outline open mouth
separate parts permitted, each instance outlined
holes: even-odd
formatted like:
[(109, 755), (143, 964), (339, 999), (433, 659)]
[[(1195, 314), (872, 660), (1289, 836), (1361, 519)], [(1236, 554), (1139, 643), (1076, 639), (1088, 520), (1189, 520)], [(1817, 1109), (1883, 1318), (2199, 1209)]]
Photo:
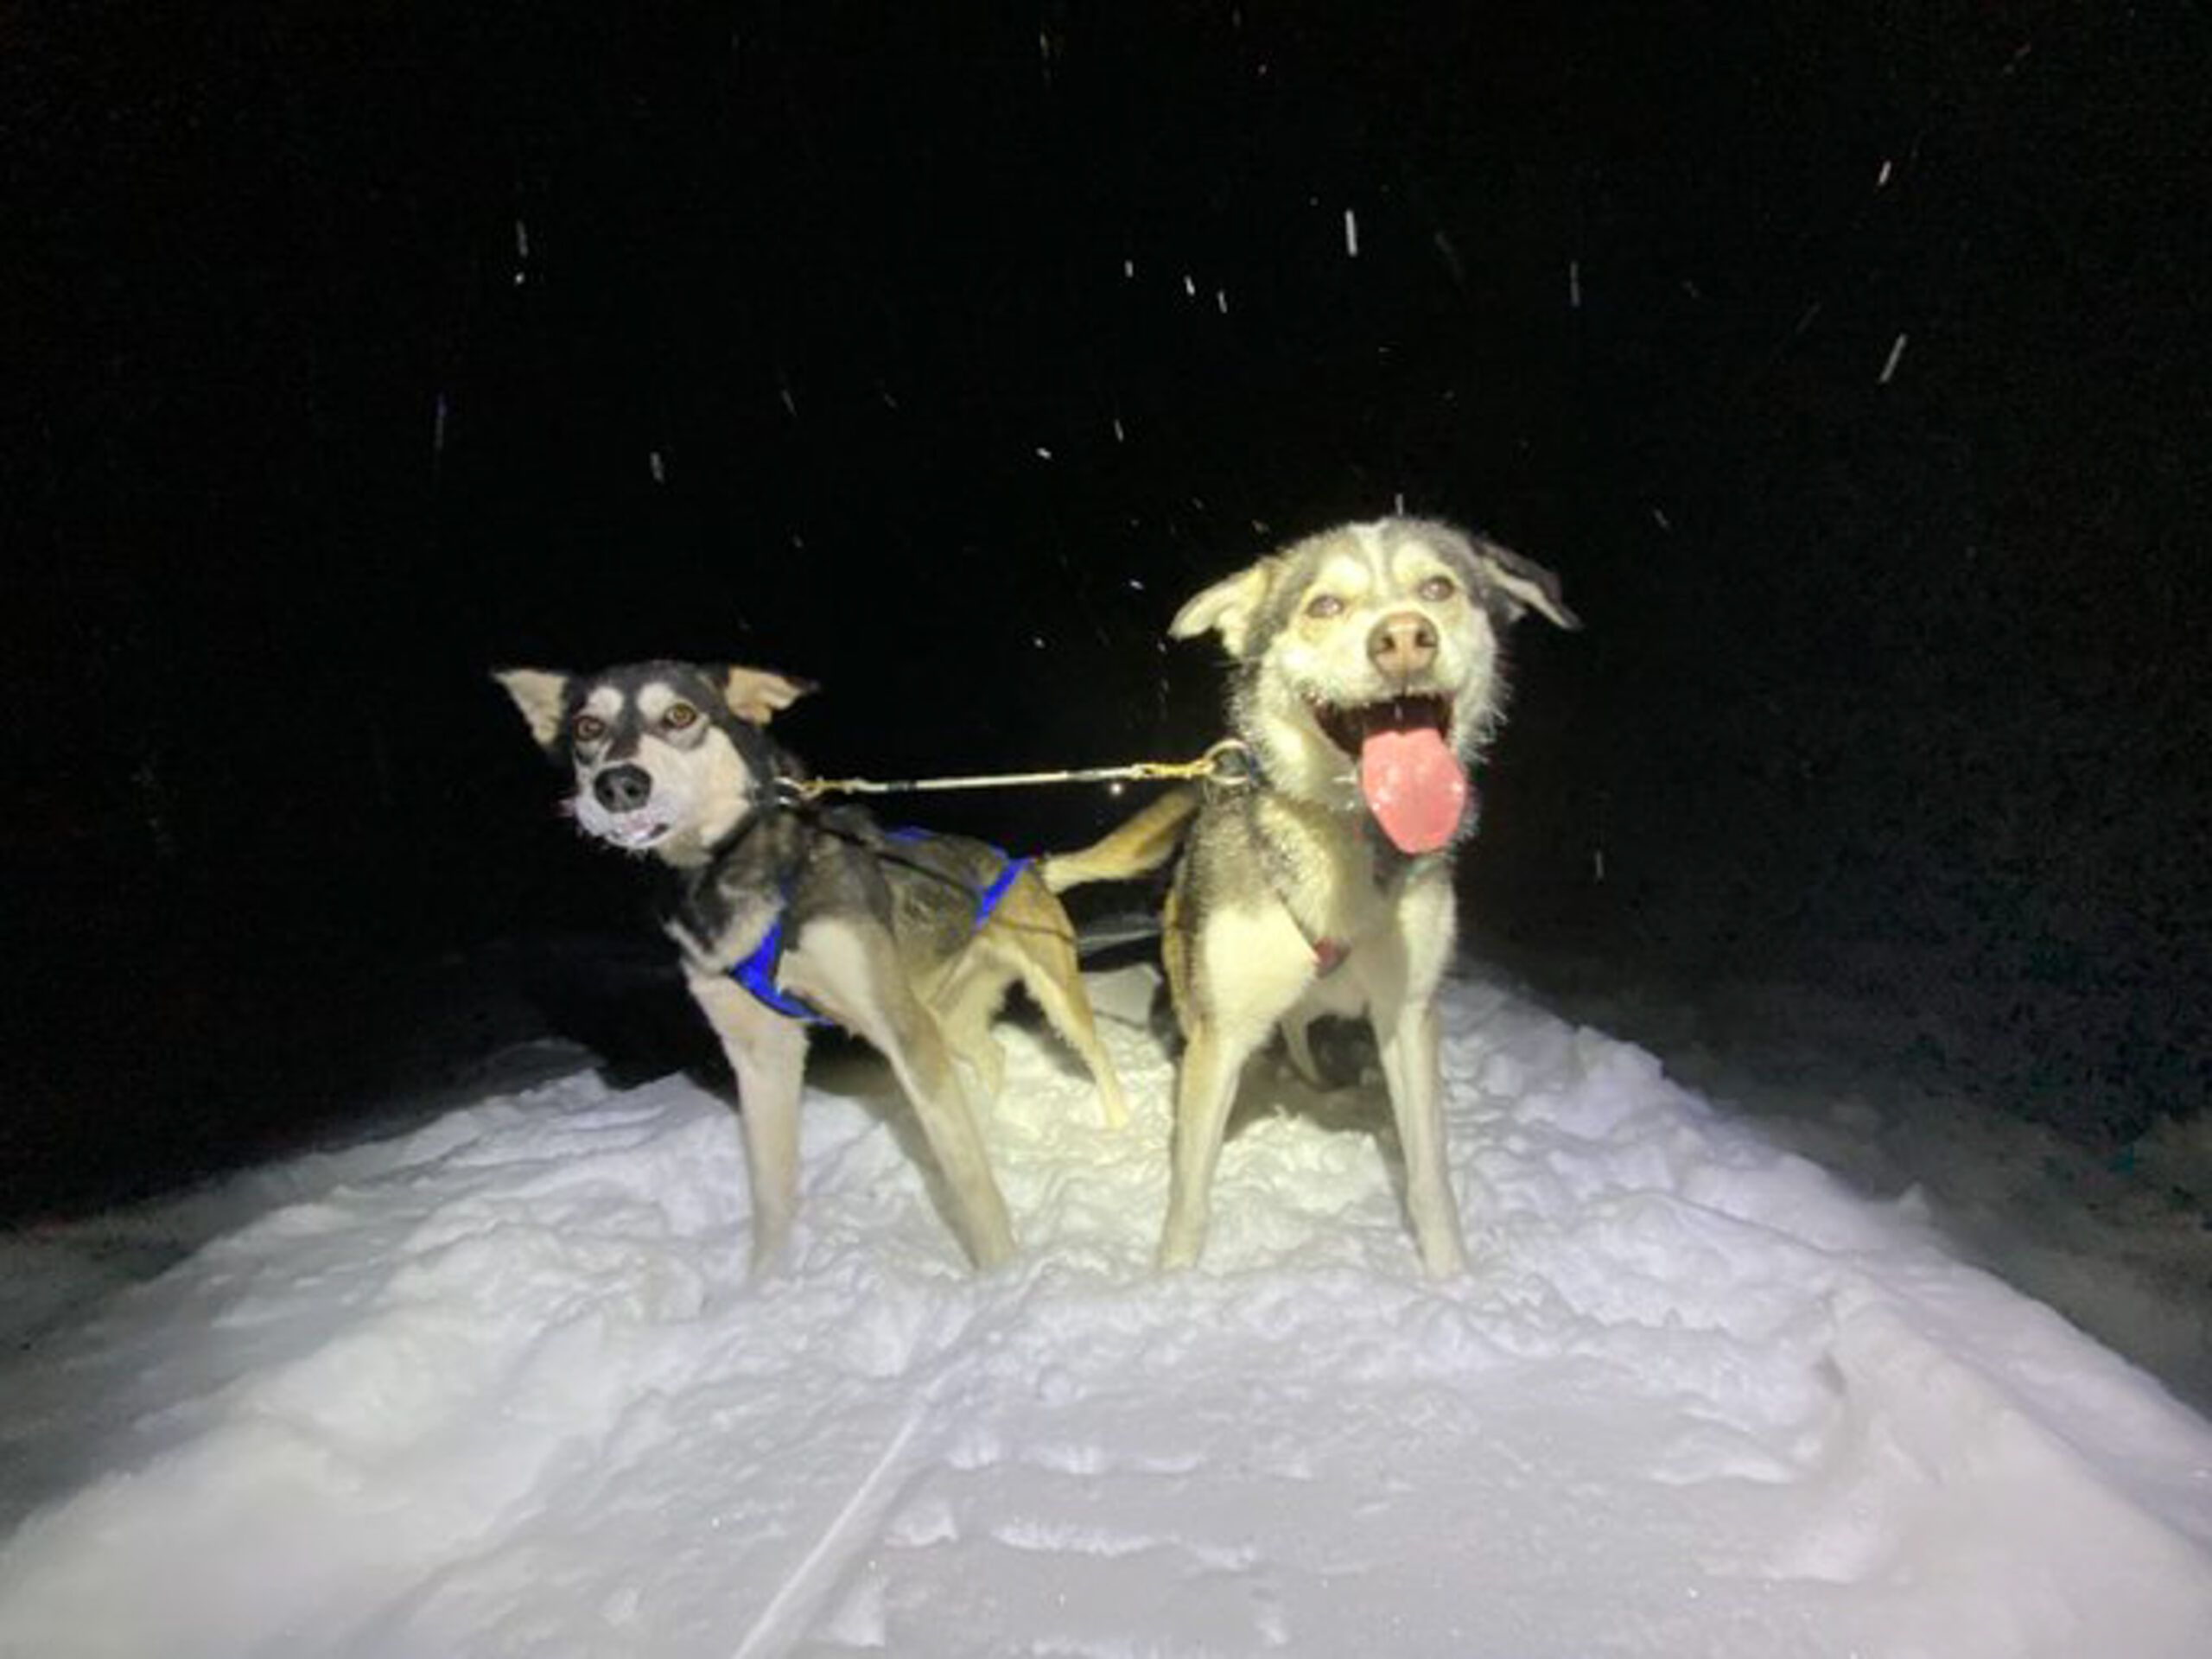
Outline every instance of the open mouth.
[(1370, 739), (1381, 734), (1431, 732), (1448, 745), (1452, 711), (1449, 701), (1440, 696), (1423, 693), (1357, 705), (1340, 705), (1314, 702), (1310, 705), (1315, 719), (1325, 734), (1350, 757), (1362, 757)]
[(668, 835), (673, 826), (668, 820), (656, 817), (624, 817), (611, 819), (603, 833), (605, 838), (626, 849), (636, 851), (650, 848)]
[(1411, 855), (1432, 852), (1451, 844), (1463, 823), (1471, 790), (1465, 769), (1449, 742), (1452, 708), (1446, 698), (1432, 694), (1406, 696), (1356, 706), (1313, 703), (1314, 719), (1331, 741), (1357, 760), (1359, 791), (1370, 814), (1394, 845)]

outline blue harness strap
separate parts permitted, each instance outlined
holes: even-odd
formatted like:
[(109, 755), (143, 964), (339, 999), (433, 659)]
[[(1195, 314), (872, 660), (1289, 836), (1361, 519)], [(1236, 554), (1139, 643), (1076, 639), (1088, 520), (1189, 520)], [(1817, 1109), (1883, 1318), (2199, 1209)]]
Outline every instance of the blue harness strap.
[[(1007, 893), (1033, 861), (1027, 857), (1015, 858), (997, 847), (983, 843), (1001, 861), (1001, 869), (995, 878), (978, 894), (972, 929), (980, 930)], [(886, 838), (906, 844), (931, 839), (932, 831), (909, 826), (886, 830)]]
[(730, 969), (734, 978), (759, 1001), (778, 1013), (809, 1024), (824, 1025), (833, 1023), (800, 999), (783, 992), (776, 982), (782, 950), (783, 916), (779, 911), (753, 950)]
[[(777, 982), (783, 946), (783, 914), (780, 908), (755, 948), (729, 970), (733, 977), (758, 1001), (775, 1012), (814, 1026), (835, 1023), (802, 1000), (782, 990)], [(1028, 857), (1014, 858), (996, 848), (990, 849), (1002, 861), (1000, 871), (978, 895), (972, 930), (980, 930), (1018, 878), (1033, 862)], [(911, 843), (928, 838), (929, 831), (907, 827), (886, 832), (889, 839)]]
[(1027, 858), (1011, 858), (1001, 852), (1001, 857), (1005, 860), (1000, 873), (978, 897), (974, 928), (980, 931), (1005, 894), (1032, 861)]

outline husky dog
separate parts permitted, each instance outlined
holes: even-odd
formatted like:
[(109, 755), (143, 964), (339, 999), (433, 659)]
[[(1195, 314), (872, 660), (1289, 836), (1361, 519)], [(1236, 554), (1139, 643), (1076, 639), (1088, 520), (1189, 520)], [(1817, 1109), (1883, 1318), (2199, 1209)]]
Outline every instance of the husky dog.
[(813, 687), (766, 670), (658, 661), (580, 676), (527, 669), (497, 673), (542, 748), (574, 774), (573, 815), (584, 834), (673, 868), (678, 889), (666, 929), (681, 954), (687, 987), (718, 1037), (737, 1078), (753, 1202), (755, 1266), (774, 1258), (793, 1220), (798, 1185), (798, 1115), (810, 1023), (835, 1023), (868, 1040), (886, 1057), (914, 1109), (944, 1183), (950, 1224), (976, 1266), (995, 1266), (1015, 1250), (1007, 1214), (954, 1060), (967, 1062), (995, 1092), (1002, 1060), (988, 1026), (1011, 982), (1019, 978), (1091, 1072), (1109, 1128), (1127, 1119), (1121, 1086), (1096, 1034), (1067, 914), (1029, 863), (969, 838), (881, 829), (860, 810), (795, 806), (779, 785), (806, 773), (766, 733), (768, 721)]
[(1194, 1263), (1205, 1243), (1211, 1184), (1232, 1100), (1246, 1059), (1281, 1024), (1295, 1062), (1312, 1075), (1305, 1026), (1319, 1014), (1367, 1014), (1376, 1038), (1404, 1158), (1408, 1217), (1426, 1268), (1441, 1277), (1465, 1266), (1459, 1217), (1445, 1160), (1434, 993), (1454, 947), (1452, 855), (1476, 816), (1466, 772), (1500, 723), (1504, 692), (1503, 639), (1512, 623), (1531, 610), (1564, 629), (1580, 626), (1550, 570), (1443, 523), (1401, 518), (1344, 526), (1302, 540), (1196, 594), (1174, 617), (1169, 632), (1179, 639), (1216, 632), (1231, 658), (1229, 724), (1249, 754), (1245, 785), (1184, 789), (1162, 798), (1090, 849), (1046, 861), (1046, 881), (1055, 889), (1156, 869), (1182, 844), (1166, 910), (1162, 947), (1174, 1009), (1187, 1044), (1178, 1071), (1171, 1195), (1159, 1259), (1168, 1268)]

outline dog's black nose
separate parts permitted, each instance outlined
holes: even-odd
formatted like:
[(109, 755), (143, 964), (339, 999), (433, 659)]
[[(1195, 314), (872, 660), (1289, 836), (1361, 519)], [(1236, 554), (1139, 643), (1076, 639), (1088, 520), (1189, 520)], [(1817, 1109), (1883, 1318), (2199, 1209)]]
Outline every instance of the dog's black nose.
[(593, 791), (601, 805), (611, 812), (624, 812), (636, 810), (647, 803), (652, 792), (652, 778), (641, 766), (627, 764), (609, 767), (597, 773), (593, 781)]

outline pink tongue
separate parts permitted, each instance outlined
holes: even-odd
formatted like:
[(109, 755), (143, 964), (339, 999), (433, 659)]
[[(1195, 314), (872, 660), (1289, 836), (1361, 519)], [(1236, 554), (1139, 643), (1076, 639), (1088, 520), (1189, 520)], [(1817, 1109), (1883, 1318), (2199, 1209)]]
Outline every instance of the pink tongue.
[(1364, 739), (1359, 766), (1361, 788), (1369, 808), (1392, 842), (1405, 853), (1421, 855), (1448, 844), (1460, 823), (1470, 790), (1465, 772), (1437, 730), (1419, 727), (1414, 729), (1378, 731)]

